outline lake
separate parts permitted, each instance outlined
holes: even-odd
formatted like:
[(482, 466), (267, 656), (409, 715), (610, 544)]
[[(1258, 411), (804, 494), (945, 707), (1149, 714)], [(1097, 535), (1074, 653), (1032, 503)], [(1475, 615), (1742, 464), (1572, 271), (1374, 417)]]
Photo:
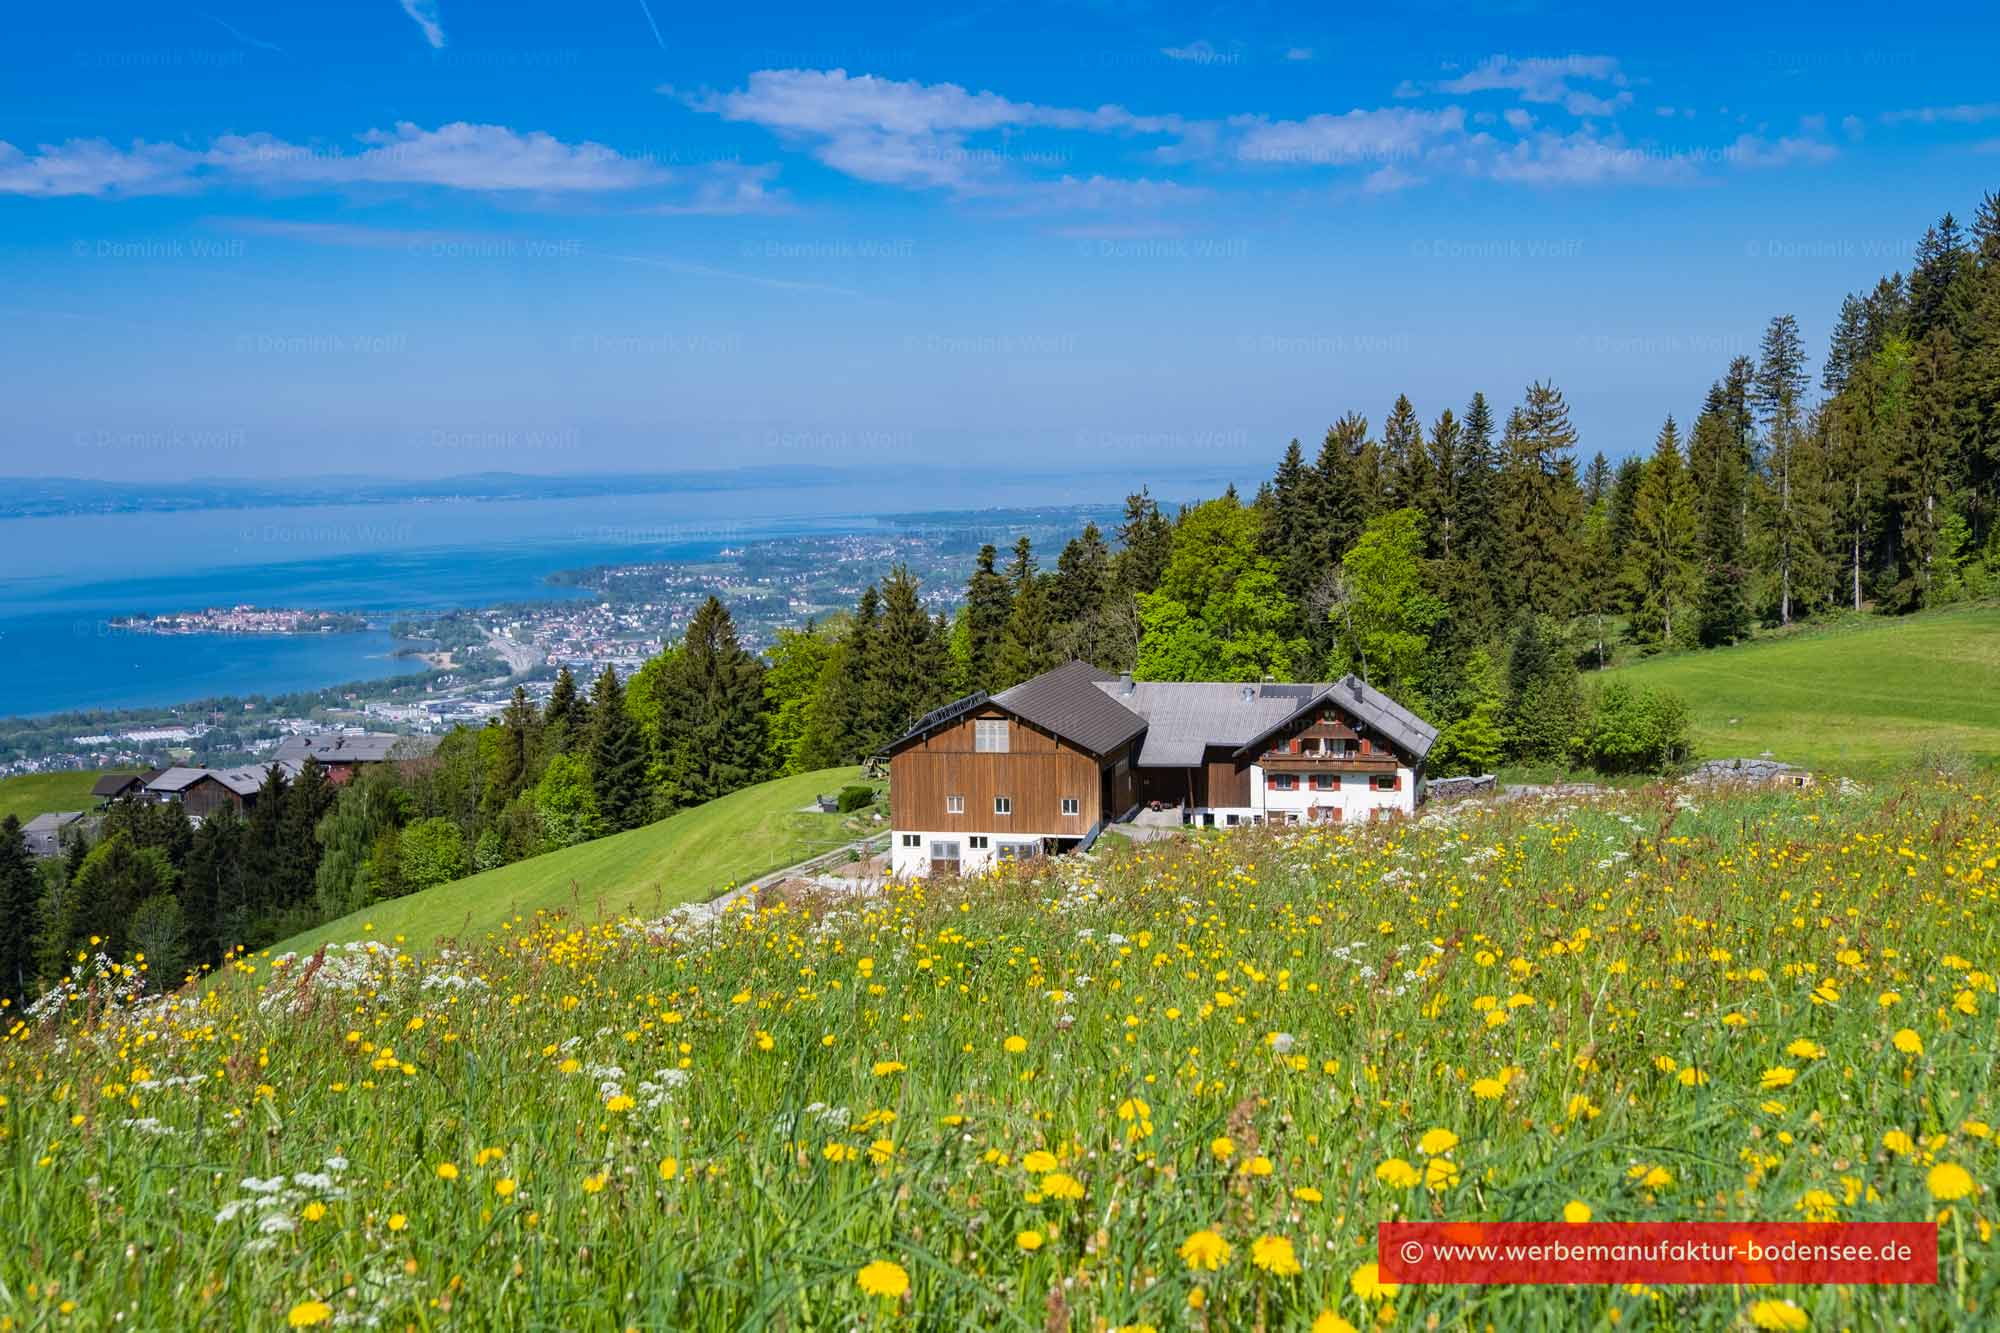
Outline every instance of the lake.
[(1121, 497), (1123, 481), (1100, 474), (1064, 485), (1045, 478), (980, 484), (955, 497), (930, 482), (917, 489), (843, 483), (543, 501), (432, 501), (390, 504), (70, 516), (0, 520), (0, 716), (33, 716), (66, 710), (169, 704), (217, 694), (276, 694), (421, 670), (414, 661), (390, 657), (393, 642), (383, 631), (305, 636), (209, 635), (163, 636), (110, 632), (104, 623), (116, 616), (240, 604), (354, 611), (376, 615), (575, 595), (543, 580), (557, 569), (617, 561), (704, 559), (727, 545), (782, 535), (866, 531), (880, 514), (924, 510), (1100, 503)]

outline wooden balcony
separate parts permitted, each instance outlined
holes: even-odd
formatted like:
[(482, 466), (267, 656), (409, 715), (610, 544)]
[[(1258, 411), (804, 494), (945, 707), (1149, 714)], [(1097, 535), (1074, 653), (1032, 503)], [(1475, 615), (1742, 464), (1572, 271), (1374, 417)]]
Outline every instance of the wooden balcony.
[(1273, 751), (1262, 756), (1258, 762), (1266, 773), (1292, 773), (1296, 774), (1331, 773), (1394, 774), (1400, 764), (1394, 755), (1377, 753), (1363, 754), (1322, 754)]

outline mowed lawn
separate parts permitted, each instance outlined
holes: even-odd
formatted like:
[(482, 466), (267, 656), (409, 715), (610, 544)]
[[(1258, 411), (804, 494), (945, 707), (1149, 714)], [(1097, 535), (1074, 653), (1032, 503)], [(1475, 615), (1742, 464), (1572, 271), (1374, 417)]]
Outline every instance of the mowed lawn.
[(1956, 752), (1989, 762), (2000, 756), (2000, 607), (1987, 605), (1900, 618), (1870, 618), (1717, 651), (1675, 654), (1615, 668), (1607, 678), (1679, 691), (1690, 704), (1699, 758), (1749, 757), (1768, 751), (1777, 759), (1835, 773), (1880, 774), (1904, 764), (1925, 749)]
[(400, 942), (404, 951), (423, 951), (446, 937), (474, 942), (516, 915), (530, 917), (537, 909), (561, 909), (586, 922), (628, 915), (655, 917), (678, 905), (711, 897), (728, 888), (857, 838), (855, 816), (826, 815), (804, 810), (818, 796), (859, 781), (858, 768), (841, 768), (779, 779), (739, 791), (644, 827), (519, 862), (405, 897), (379, 903), (274, 945), (270, 952), (311, 951), (323, 943), (369, 938)]
[(98, 771), (67, 771), (21, 775), (0, 779), (0, 820), (11, 814), (25, 824), (36, 815), (56, 811), (93, 809), (95, 801), (90, 792), (99, 775)]

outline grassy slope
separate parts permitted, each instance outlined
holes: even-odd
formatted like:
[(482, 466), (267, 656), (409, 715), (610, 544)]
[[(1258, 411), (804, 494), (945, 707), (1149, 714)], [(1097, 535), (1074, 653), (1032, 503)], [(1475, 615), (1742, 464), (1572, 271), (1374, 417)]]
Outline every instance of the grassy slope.
[(50, 773), (29, 774), (0, 779), (0, 819), (13, 814), (24, 824), (36, 815), (55, 811), (92, 809), (95, 804), (91, 789), (99, 775), (97, 771), (66, 771)]
[(2000, 756), (2000, 608), (1988, 605), (1900, 618), (1859, 619), (1718, 651), (1661, 656), (1613, 669), (1608, 678), (1678, 690), (1692, 709), (1698, 753), (1703, 758), (1754, 756), (1767, 750), (1779, 759), (1839, 773), (1878, 773), (1897, 767), (1928, 746), (1991, 760)]
[(849, 767), (784, 778), (749, 788), (642, 828), (516, 863), (362, 910), (276, 944), (271, 952), (314, 950), (321, 943), (358, 939), (371, 924), (373, 938), (391, 940), (403, 935), (405, 949), (422, 948), (445, 936), (475, 939), (518, 913), (526, 915), (542, 908), (563, 908), (587, 920), (630, 913), (656, 917), (677, 904), (708, 898), (729, 886), (853, 840), (845, 817), (804, 812), (815, 796), (858, 780), (858, 770)]

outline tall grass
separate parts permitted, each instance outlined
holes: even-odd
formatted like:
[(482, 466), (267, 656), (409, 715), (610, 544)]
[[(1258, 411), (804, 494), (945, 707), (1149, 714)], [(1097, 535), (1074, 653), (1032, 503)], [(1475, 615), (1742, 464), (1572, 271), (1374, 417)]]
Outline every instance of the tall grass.
[[(317, 1321), (423, 1328), (1193, 1328), (1647, 1326), (1714, 1328), (1802, 1319), (1826, 1328), (1979, 1324), (2000, 1299), (1994, 1231), (1996, 789), (1935, 781), (1870, 791), (1618, 793), (1585, 803), (1442, 807), (1410, 824), (1363, 829), (1219, 833), (962, 885), (898, 887), (879, 900), (786, 901), (695, 920), (580, 927), (550, 915), (513, 920), (474, 950), (412, 961), (381, 945), (236, 962), (233, 975), (164, 1003), (118, 1001), (132, 981), (89, 963), (63, 1007), (16, 1024), (0, 1074), (0, 1189), (13, 1239), (0, 1253), (0, 1314), (19, 1327), (273, 1327)], [(1376, 1223), (1401, 1218), (1554, 1219), (1573, 1205), (1615, 1219), (1941, 1220), (1942, 1284), (1913, 1288), (1381, 1288), (1371, 1281)], [(1970, 1197), (1934, 1198), (1942, 1164), (1970, 1173)]]

